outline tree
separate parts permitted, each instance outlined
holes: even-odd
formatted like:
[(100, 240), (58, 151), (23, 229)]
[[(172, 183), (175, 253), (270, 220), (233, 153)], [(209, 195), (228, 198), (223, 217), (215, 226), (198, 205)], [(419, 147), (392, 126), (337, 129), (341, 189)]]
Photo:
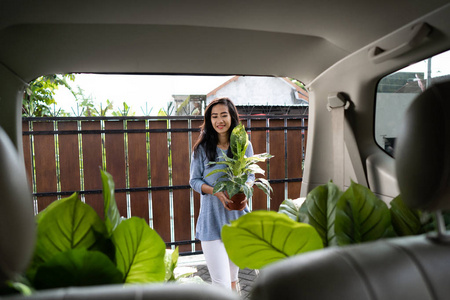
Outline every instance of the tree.
[(108, 110), (112, 110), (113, 108), (113, 102), (108, 99), (106, 99), (106, 104), (104, 108), (102, 103), (99, 104), (99, 109), (95, 108), (95, 110), (99, 116), (106, 116)]
[(132, 116), (136, 114), (133, 112), (131, 112), (131, 106), (130, 106), (125, 102), (123, 102), (123, 109), (118, 108), (118, 110), (117, 111), (113, 111), (112, 114), (114, 116)]
[(165, 108), (161, 108), (158, 113), (157, 115), (160, 116), (168, 116), (173, 115), (174, 109), (174, 107), (173, 102), (167, 102), (167, 107)]
[(75, 96), (76, 104), (76, 112), (72, 107), (72, 112), (77, 116), (96, 116), (97, 111), (94, 106), (94, 102), (92, 98), (92, 95), (88, 96), (84, 95), (84, 90), (77, 86), (78, 91), (72, 94)]
[(54, 98), (55, 92), (60, 86), (63, 86), (69, 90), (77, 100), (77, 95), (66, 80), (75, 81), (75, 74), (64, 74), (60, 75), (56, 74), (54, 75), (46, 75), (39, 77), (31, 82), (26, 89), (22, 104), (22, 115), (25, 116), (37, 116), (36, 117), (68, 115), (69, 114), (60, 109), (57, 112), (54, 108), (52, 112), (51, 106), (57, 104)]
[(290, 78), (291, 82), (292, 82), (304, 90), (307, 91), (305, 85), (301, 82), (296, 79), (292, 78)]

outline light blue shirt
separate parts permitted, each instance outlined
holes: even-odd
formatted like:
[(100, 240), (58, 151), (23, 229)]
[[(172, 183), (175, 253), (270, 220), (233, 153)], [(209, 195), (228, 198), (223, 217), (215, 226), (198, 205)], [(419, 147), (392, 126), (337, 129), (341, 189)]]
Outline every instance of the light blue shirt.
[[(203, 194), (201, 191), (201, 186), (205, 184), (213, 186), (217, 179), (224, 174), (220, 172), (207, 177), (205, 176), (213, 170), (224, 168), (226, 167), (223, 165), (208, 165), (209, 161), (203, 147), (199, 146), (197, 149), (197, 155), (192, 154), (190, 169), (190, 185), (194, 190), (200, 194), (200, 211), (196, 227), (196, 238), (202, 241), (208, 241), (221, 239), (221, 229), (226, 224), (230, 224), (230, 222), (249, 212), (248, 206), (242, 211), (238, 211), (234, 210), (230, 211), (226, 210), (221, 202), (217, 197), (210, 194)], [(246, 151), (246, 157), (253, 156), (253, 149), (250, 141)], [(221, 148), (217, 147), (216, 149), (219, 161), (223, 161)], [(249, 176), (248, 181), (254, 180), (255, 176), (253, 174)]]

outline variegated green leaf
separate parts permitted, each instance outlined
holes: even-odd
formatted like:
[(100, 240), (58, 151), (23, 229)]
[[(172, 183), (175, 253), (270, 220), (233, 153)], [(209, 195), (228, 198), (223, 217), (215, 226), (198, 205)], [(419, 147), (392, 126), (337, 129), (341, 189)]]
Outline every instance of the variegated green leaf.
[(235, 157), (239, 157), (244, 155), (246, 151), (248, 144), (248, 136), (246, 131), (244, 125), (240, 123), (240, 124), (235, 127), (232, 131), (231, 135), (230, 136), (230, 147), (232, 152)]
[(299, 213), (299, 209), (291, 199), (287, 199), (283, 201), (280, 206), (278, 212), (286, 215), (291, 219), (294, 221), (299, 222), (299, 218), (298, 213)]

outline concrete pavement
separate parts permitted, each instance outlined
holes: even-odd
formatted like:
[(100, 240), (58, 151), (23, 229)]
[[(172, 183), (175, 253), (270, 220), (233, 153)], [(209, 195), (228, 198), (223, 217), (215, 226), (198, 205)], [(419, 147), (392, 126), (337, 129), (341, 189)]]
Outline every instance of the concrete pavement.
[[(178, 266), (183, 267), (195, 267), (198, 271), (192, 276), (199, 276), (204, 282), (211, 283), (211, 279), (203, 255), (191, 255), (189, 256), (180, 256), (178, 262)], [(239, 269), (239, 282), (241, 299), (249, 299), (249, 292), (251, 291), (252, 285), (257, 276), (258, 272), (257, 270), (247, 269)]]

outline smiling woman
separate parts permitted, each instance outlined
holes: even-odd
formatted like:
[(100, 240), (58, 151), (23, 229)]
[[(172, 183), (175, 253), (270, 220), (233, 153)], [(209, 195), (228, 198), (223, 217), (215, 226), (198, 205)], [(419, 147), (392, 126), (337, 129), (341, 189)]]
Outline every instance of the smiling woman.
[[(240, 123), (238, 111), (232, 101), (227, 98), (220, 98), (214, 100), (207, 106), (199, 136), (193, 147), (190, 169), (190, 186), (200, 194), (200, 211), (196, 227), (196, 238), (201, 241), (202, 247), (213, 284), (222, 286), (228, 289), (236, 289), (239, 269), (228, 257), (221, 239), (221, 227), (249, 212), (247, 204), (248, 199), (244, 199), (244, 205), (238, 210), (232, 210), (230, 196), (223, 191), (215, 191), (214, 186), (219, 176), (217, 175), (209, 176), (211, 171), (223, 169), (220, 163), (210, 167), (210, 162), (224, 161), (218, 154), (224, 150), (229, 152), (230, 138), (231, 131)], [(249, 156), (253, 155), (251, 143), (245, 152)]]

